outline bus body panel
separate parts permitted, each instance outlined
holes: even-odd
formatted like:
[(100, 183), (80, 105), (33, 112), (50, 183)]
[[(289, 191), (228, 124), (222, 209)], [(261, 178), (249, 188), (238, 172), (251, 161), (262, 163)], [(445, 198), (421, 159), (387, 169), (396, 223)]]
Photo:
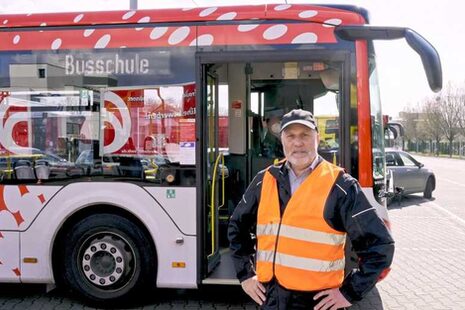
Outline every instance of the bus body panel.
[(185, 235), (197, 235), (196, 228), (197, 221), (196, 220), (196, 208), (195, 203), (196, 187), (177, 187), (173, 188), (167, 187), (144, 187), (144, 189), (152, 195), (169, 215), (181, 232)]
[(371, 205), (375, 207), (379, 217), (384, 221), (388, 221), (388, 215), (387, 208), (379, 203), (375, 198), (373, 188), (369, 187), (361, 187), (363, 192), (370, 203)]
[(0, 187), (1, 194), (0, 197), (0, 202), (2, 205), (3, 212), (0, 213), (0, 230), (17, 231), (23, 231), (27, 229), (52, 197), (60, 190), (61, 186), (20, 185), (5, 185)]
[[(27, 283), (54, 283), (51, 259), (54, 241), (60, 228), (66, 220), (76, 212), (86, 207), (103, 204), (110, 205), (126, 210), (133, 214), (142, 222), (149, 232), (154, 242), (157, 252), (158, 268), (157, 285), (161, 287), (197, 287), (197, 273), (196, 236), (186, 236), (176, 226), (165, 211), (158, 204), (143, 188), (133, 184), (116, 183), (77, 183), (71, 184), (62, 189), (47, 205), (42, 211), (29, 229), (21, 233), (21, 260), (26, 257), (37, 257), (37, 264), (22, 263), (21, 270), (21, 281)], [(193, 196), (190, 200), (180, 195), (173, 199), (173, 203), (177, 205), (184, 205), (184, 213), (187, 208), (195, 209), (195, 194), (193, 190), (188, 193)], [(185, 262), (185, 268), (172, 268), (173, 262)], [(183, 238), (184, 242), (180, 244), (175, 242), (177, 238)], [(195, 220), (195, 214), (190, 218)]]
[(19, 232), (10, 232), (0, 231), (0, 282), (9, 283), (20, 283), (19, 253)]

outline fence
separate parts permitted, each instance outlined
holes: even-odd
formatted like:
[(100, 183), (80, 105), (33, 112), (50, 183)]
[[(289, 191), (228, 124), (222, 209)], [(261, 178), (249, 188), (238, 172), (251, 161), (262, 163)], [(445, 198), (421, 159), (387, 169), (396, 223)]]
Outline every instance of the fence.
[(452, 147), (452, 156), (465, 157), (465, 141), (459, 140), (460, 141), (455, 141), (451, 144), (448, 142), (443, 141), (438, 144), (436, 141), (424, 141), (422, 140), (418, 141), (414, 141), (408, 140), (405, 144), (404, 150), (414, 152), (420, 153), (435, 154), (439, 151), (439, 155), (450, 155), (450, 150)]

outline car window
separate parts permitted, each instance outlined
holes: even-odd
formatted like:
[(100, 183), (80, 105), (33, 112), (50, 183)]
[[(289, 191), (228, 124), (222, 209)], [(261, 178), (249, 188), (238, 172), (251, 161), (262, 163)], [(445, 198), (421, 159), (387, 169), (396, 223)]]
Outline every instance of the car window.
[(389, 166), (396, 166), (397, 164), (395, 157), (395, 155), (390, 153), (387, 153), (386, 156), (386, 165)]
[(407, 155), (408, 154), (399, 153), (399, 157), (400, 156), (402, 161), (405, 167), (406, 166), (416, 166), (416, 164), (413, 159), (413, 158)]

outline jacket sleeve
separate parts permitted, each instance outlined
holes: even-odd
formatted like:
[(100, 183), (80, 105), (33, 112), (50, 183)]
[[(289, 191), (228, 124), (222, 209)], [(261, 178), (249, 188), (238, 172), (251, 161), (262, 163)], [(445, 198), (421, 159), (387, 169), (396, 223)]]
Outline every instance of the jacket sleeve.
[(362, 191), (358, 182), (348, 175), (344, 175), (340, 183), (337, 207), (334, 211), (340, 215), (334, 214), (336, 218), (339, 218), (340, 224), (347, 233), (354, 250), (358, 257), (358, 268), (352, 271), (345, 279), (340, 290), (347, 299), (351, 303), (362, 299), (375, 285), (382, 271), (390, 266), (392, 262), (394, 251), (394, 241), (389, 231), (381, 218), (377, 215), (375, 206), (370, 203)]
[(263, 178), (263, 173), (259, 173), (250, 184), (234, 211), (230, 219), (228, 230), (228, 236), (237, 278), (241, 282), (255, 275), (253, 260), (253, 255), (255, 252), (255, 247), (256, 241), (254, 237), (255, 231), (258, 206), (260, 197), (261, 185)]

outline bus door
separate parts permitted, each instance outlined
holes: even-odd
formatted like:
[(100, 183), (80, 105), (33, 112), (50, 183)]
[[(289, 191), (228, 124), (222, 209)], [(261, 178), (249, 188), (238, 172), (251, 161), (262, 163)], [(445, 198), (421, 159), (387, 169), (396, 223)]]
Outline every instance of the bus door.
[(211, 272), (219, 262), (220, 258), (218, 248), (218, 209), (221, 203), (220, 190), (221, 172), (222, 162), (224, 162), (223, 155), (219, 149), (219, 138), (218, 140), (219, 126), (218, 95), (218, 78), (211, 66), (205, 65), (203, 68), (203, 91), (202, 106), (206, 108), (203, 121), (203, 132), (206, 150), (204, 159), (205, 167), (204, 173), (205, 195), (204, 218), (206, 233), (204, 234), (205, 254), (207, 257), (207, 273)]

